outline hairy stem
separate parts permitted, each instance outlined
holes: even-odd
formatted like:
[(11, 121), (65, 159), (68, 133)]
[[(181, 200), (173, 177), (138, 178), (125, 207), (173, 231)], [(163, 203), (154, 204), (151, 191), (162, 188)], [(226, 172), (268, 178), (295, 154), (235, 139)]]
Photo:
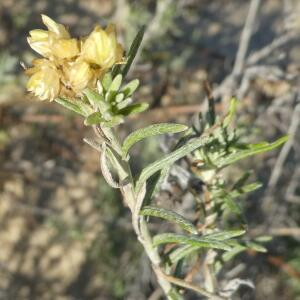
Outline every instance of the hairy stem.
[[(159, 285), (160, 285), (169, 300), (174, 300), (183, 299), (176, 291), (166, 277), (162, 276), (163, 272), (161, 269), (161, 258), (156, 247), (153, 246), (152, 239), (146, 222), (143, 216), (139, 216), (139, 212), (144, 196), (143, 194), (136, 194), (134, 187), (134, 181), (131, 173), (131, 169), (128, 160), (123, 160), (120, 155), (119, 160), (116, 164), (116, 169), (120, 169), (121, 164), (121, 169), (119, 173), (120, 185), (120, 190), (124, 199), (125, 204), (129, 207), (132, 213), (132, 221), (133, 227), (139, 241), (143, 246), (146, 253), (151, 263), (153, 269), (157, 277)], [(101, 128), (104, 135), (110, 141), (110, 145), (114, 151), (118, 154), (121, 154), (121, 144), (113, 130), (106, 128)], [(157, 272), (157, 270), (161, 270), (161, 272)]]

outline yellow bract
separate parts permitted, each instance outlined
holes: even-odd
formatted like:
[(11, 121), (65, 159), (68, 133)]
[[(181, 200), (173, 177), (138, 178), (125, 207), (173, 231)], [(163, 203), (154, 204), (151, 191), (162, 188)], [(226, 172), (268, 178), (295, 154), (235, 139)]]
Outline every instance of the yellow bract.
[(98, 26), (86, 37), (82, 39), (71, 38), (70, 34), (64, 25), (57, 23), (47, 16), (42, 15), (42, 20), (48, 30), (35, 29), (29, 32), (28, 42), (31, 48), (45, 58), (33, 61), (33, 67), (27, 70), (26, 73), (31, 76), (27, 84), (27, 89), (32, 92), (42, 100), (48, 99), (52, 100), (59, 96), (76, 97), (82, 96), (82, 91), (87, 87), (95, 88), (97, 80), (114, 65), (122, 61), (123, 53), (123, 47), (117, 42), (115, 26), (110, 25), (104, 30)]

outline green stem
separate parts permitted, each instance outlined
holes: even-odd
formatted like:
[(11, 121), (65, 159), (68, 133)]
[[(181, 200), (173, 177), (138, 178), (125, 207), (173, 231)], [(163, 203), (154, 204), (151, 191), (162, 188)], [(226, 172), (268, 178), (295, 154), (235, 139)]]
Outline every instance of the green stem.
[(146, 222), (143, 216), (140, 216), (136, 208), (136, 205), (138, 201), (138, 196), (135, 192), (134, 186), (134, 180), (132, 175), (130, 166), (128, 160), (122, 160), (121, 144), (118, 138), (112, 129), (108, 128), (102, 128), (102, 130), (107, 139), (110, 141), (112, 149), (119, 155), (114, 164), (117, 170), (119, 170), (120, 181), (126, 181), (125, 183), (121, 183), (120, 189), (125, 202), (131, 210), (132, 214), (132, 223), (136, 234), (139, 241), (143, 246), (148, 257), (151, 262), (152, 267), (157, 277), (159, 285), (160, 285), (169, 300), (181, 300), (182, 298), (172, 286), (172, 285), (165, 277), (161, 275), (163, 271), (159, 272), (156, 271), (161, 269), (161, 259), (158, 252), (157, 247), (153, 247), (152, 239)]

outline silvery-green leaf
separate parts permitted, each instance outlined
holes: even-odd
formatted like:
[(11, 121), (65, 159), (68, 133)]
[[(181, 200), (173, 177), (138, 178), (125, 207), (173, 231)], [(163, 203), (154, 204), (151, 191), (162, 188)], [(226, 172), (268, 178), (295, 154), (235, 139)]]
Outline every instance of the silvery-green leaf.
[(151, 204), (151, 200), (153, 196), (154, 195), (158, 192), (161, 185), (165, 179), (168, 175), (169, 171), (169, 167), (166, 167), (152, 175), (147, 181), (147, 189), (145, 197), (145, 205), (149, 205)]
[(114, 127), (122, 123), (124, 120), (122, 116), (113, 116), (111, 120), (110, 121), (106, 121), (102, 123), (102, 125), (109, 128)]
[(105, 98), (107, 102), (114, 102), (116, 101), (116, 97), (120, 88), (122, 81), (122, 75), (120, 74), (118, 74), (113, 80), (108, 90), (107, 90)]
[(237, 202), (233, 199), (231, 198), (229, 194), (224, 194), (223, 197), (224, 202), (229, 210), (234, 213), (238, 215), (241, 215), (242, 213), (242, 211), (240, 207)]
[(162, 208), (147, 206), (140, 211), (140, 215), (156, 217), (164, 219), (177, 224), (178, 225), (183, 229), (191, 233), (196, 234), (198, 233), (196, 227), (188, 220), (182, 216), (173, 211)]
[(122, 75), (120, 74), (118, 74), (113, 80), (110, 85), (108, 91), (109, 92), (118, 92), (120, 88), (122, 81)]
[(201, 237), (195, 236), (188, 236), (179, 234), (169, 233), (162, 233), (164, 234), (159, 234), (155, 236), (154, 235), (153, 242), (154, 246), (157, 246), (161, 244), (173, 243), (176, 244), (187, 244), (192, 246), (196, 246), (204, 248), (207, 248), (220, 249), (228, 251), (232, 249), (233, 248), (226, 243), (228, 242), (214, 240), (212, 239), (206, 238), (205, 236)]
[(85, 112), (79, 105), (74, 102), (68, 101), (67, 99), (60, 97), (58, 98), (56, 98), (55, 101), (56, 102), (61, 105), (70, 110), (85, 117), (87, 117), (88, 113)]
[(236, 112), (237, 103), (237, 99), (236, 98), (232, 98), (230, 102), (230, 105), (228, 113), (224, 119), (223, 123), (224, 127), (229, 127), (227, 126), (231, 123), (234, 116)]
[(139, 85), (139, 81), (138, 79), (134, 79), (124, 86), (121, 90), (125, 95), (127, 97), (132, 95)]
[(118, 93), (115, 98), (116, 103), (119, 103), (123, 101), (125, 96), (125, 94), (123, 93)]
[(88, 98), (89, 102), (96, 106), (100, 111), (102, 115), (106, 115), (104, 114), (109, 110), (109, 106), (105, 101), (102, 94), (100, 94), (93, 90), (89, 88), (86, 88), (83, 92), (86, 96)]
[(130, 105), (119, 111), (119, 113), (125, 116), (127, 116), (133, 114), (139, 113), (145, 111), (149, 106), (149, 104), (147, 103), (136, 103), (138, 104), (134, 104)]
[(226, 240), (243, 235), (246, 231), (244, 230), (228, 230), (230, 231), (226, 231), (216, 232), (206, 235), (207, 239), (208, 238), (219, 240)]
[(103, 77), (101, 82), (102, 84), (102, 86), (106, 92), (108, 90), (112, 82), (112, 76), (110, 72), (107, 72)]
[(189, 128), (187, 126), (180, 124), (160, 123), (162, 124), (157, 124), (151, 125), (141, 129), (139, 129), (133, 132), (129, 135), (127, 137), (124, 142), (122, 146), (122, 150), (124, 155), (125, 158), (127, 154), (129, 149), (136, 143), (142, 140), (143, 139), (150, 137), (167, 133), (176, 133), (184, 131)]
[(263, 235), (265, 236), (260, 236), (255, 238), (255, 241), (262, 243), (268, 242), (272, 240), (273, 238), (274, 237), (267, 235)]
[(216, 163), (218, 167), (223, 167), (225, 166), (233, 163), (244, 158), (257, 154), (269, 151), (274, 149), (278, 147), (287, 141), (288, 137), (289, 136), (284, 136), (272, 143), (262, 143), (249, 145), (245, 146), (248, 148), (244, 149), (235, 151), (237, 152), (232, 152), (231, 154), (219, 159)]
[(224, 263), (229, 261), (235, 257), (235, 256), (244, 251), (248, 248), (245, 247), (240, 245), (238, 245), (231, 250), (223, 253), (221, 257), (223, 259), (215, 261), (214, 267), (216, 274), (221, 270)]
[(84, 124), (87, 126), (98, 124), (102, 123), (101, 122), (105, 121), (102, 117), (101, 113), (99, 112), (95, 112), (91, 114), (85, 119)]
[(242, 187), (238, 189), (234, 189), (234, 190), (228, 193), (232, 199), (238, 197), (243, 194), (251, 192), (261, 187), (262, 187), (262, 183), (258, 182), (254, 182), (256, 183), (250, 183), (252, 184), (245, 185)]
[(81, 100), (74, 99), (71, 101), (75, 104), (80, 107), (81, 111), (82, 111), (87, 115), (91, 114), (93, 112), (93, 108), (88, 104)]
[(235, 183), (233, 186), (232, 190), (236, 189), (240, 189), (241, 187), (245, 185), (246, 182), (250, 176), (252, 172), (250, 171), (246, 171)]
[(170, 262), (173, 264), (177, 263), (178, 261), (196, 251), (200, 249), (202, 247), (197, 246), (193, 246), (188, 244), (186, 245), (180, 246), (180, 247), (171, 252), (171, 253), (169, 256)]
[(116, 105), (118, 106), (116, 106), (119, 111), (125, 108), (132, 103), (132, 98), (127, 98), (125, 99), (121, 102)]
[(163, 158), (156, 161), (152, 163), (142, 170), (142, 171), (137, 181), (136, 186), (136, 190), (139, 190), (143, 184), (148, 178), (158, 171), (166, 167), (170, 166), (175, 162), (181, 158), (182, 158), (193, 151), (202, 146), (206, 143), (209, 138), (208, 136), (201, 136), (203, 137), (196, 138), (188, 142), (183, 146), (169, 154), (165, 155)]
[(238, 245), (235, 247), (230, 251), (223, 253), (222, 257), (223, 261), (227, 262), (231, 260), (233, 258), (238, 254), (247, 249), (246, 247), (241, 245)]
[(246, 244), (249, 250), (250, 249), (255, 250), (255, 251), (264, 253), (267, 252), (267, 249), (261, 245), (257, 243), (253, 242), (247, 242), (247, 244)]

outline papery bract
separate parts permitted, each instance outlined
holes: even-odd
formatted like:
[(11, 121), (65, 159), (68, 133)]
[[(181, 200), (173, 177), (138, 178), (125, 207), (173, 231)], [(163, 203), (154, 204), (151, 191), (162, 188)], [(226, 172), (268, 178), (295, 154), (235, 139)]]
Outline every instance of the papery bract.
[(54, 63), (48, 60), (44, 59), (38, 59), (33, 62), (34, 67), (27, 70), (26, 73), (31, 76), (27, 83), (27, 87), (28, 91), (32, 92), (38, 97), (42, 100), (48, 99), (53, 100), (59, 95), (60, 89), (60, 73)]
[(50, 57), (65, 58), (71, 58), (79, 54), (79, 43), (77, 39), (71, 39), (69, 33), (63, 25), (56, 22), (50, 18), (44, 15), (42, 15), (43, 22), (49, 30), (42, 30), (38, 29), (30, 31), (30, 35), (27, 40), (32, 49), (41, 55), (48, 58)]
[(113, 65), (122, 61), (123, 49), (121, 45), (117, 42), (116, 35), (115, 26), (109, 25), (104, 31), (100, 26), (96, 26), (92, 33), (91, 33), (83, 43), (82, 48), (82, 57), (87, 61), (94, 64), (98, 65), (104, 69), (108, 69), (113, 66)]

